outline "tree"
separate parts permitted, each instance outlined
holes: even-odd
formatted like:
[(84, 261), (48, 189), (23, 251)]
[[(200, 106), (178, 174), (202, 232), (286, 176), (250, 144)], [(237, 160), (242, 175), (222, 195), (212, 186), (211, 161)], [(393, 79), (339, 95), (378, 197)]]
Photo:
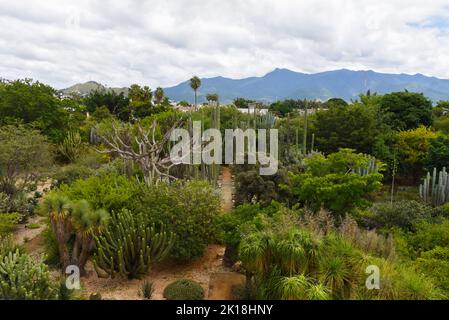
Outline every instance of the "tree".
[(255, 100), (251, 100), (242, 98), (236, 98), (235, 100), (234, 98), (233, 104), (238, 108), (242, 108), (244, 109), (249, 107), (249, 104), (257, 102)]
[(190, 86), (194, 92), (194, 104), (196, 110), (197, 108), (197, 92), (201, 85), (201, 80), (196, 76), (194, 76), (194, 77), (190, 79)]
[(279, 101), (274, 103), (270, 105), (269, 110), (283, 117), (290, 113), (291, 113), (300, 109), (304, 109), (305, 105), (304, 101), (300, 100), (296, 100), (288, 99), (289, 100)]
[(24, 80), (18, 80), (10, 82), (0, 82), (0, 125), (21, 123), (26, 124), (32, 124), (44, 134), (51, 142), (60, 142), (65, 136), (66, 131), (69, 127), (68, 111), (62, 107), (62, 102), (57, 96), (56, 90), (39, 82), (34, 82), (28, 78)]
[(129, 89), (128, 94), (130, 101), (131, 114), (134, 119), (143, 118), (149, 116), (155, 112), (152, 102), (153, 94), (150, 88), (147, 86), (142, 87), (134, 83)]
[(155, 92), (154, 97), (155, 95), (155, 100), (156, 104), (161, 104), (163, 101), (165, 97), (165, 94), (163, 89), (164, 88), (158, 87)]
[[(94, 243), (93, 241), (94, 237), (102, 233), (109, 220), (109, 214), (104, 210), (94, 210), (88, 202), (83, 200), (72, 202), (65, 196), (56, 193), (47, 196), (44, 201), (41, 208), (41, 212), (49, 217), (51, 228), (58, 244), (59, 255), (63, 270), (69, 265), (73, 264), (78, 266), (82, 275), (86, 274), (84, 268)], [(69, 241), (75, 232), (75, 240), (73, 247), (70, 253), (69, 246)]]
[(219, 102), (219, 95), (215, 93), (210, 93), (206, 95), (206, 100), (211, 103), (212, 102), (216, 103), (217, 105)]
[(135, 126), (128, 124), (123, 124), (111, 123), (111, 130), (100, 134), (101, 139), (107, 149), (98, 151), (105, 154), (116, 154), (124, 159), (133, 161), (139, 165), (141, 169), (146, 183), (151, 184), (157, 182), (163, 178), (176, 180), (176, 178), (170, 174), (170, 169), (177, 164), (171, 162), (171, 157), (166, 151), (166, 146), (174, 129), (178, 127), (181, 121), (176, 122), (165, 134), (161, 134), (156, 120), (154, 120), (150, 128), (145, 128), (139, 123)]
[(430, 144), (425, 162), (427, 170), (430, 171), (434, 168), (443, 169), (441, 168), (445, 167), (449, 169), (449, 135), (440, 134), (435, 138), (430, 140)]
[(383, 113), (385, 113), (387, 122), (394, 130), (407, 130), (414, 129), (422, 125), (424, 126), (428, 126), (432, 125), (432, 102), (423, 95), (422, 94), (407, 92), (397, 92), (384, 95), (380, 101), (380, 108)]
[(78, 201), (72, 202), (71, 203), (68, 208), (76, 235), (72, 253), (72, 264), (79, 266), (81, 274), (85, 274), (85, 266), (92, 250), (94, 245), (94, 237), (101, 235), (105, 230), (109, 222), (110, 217), (108, 212), (102, 209), (94, 210), (90, 204), (85, 200)]
[(72, 227), (70, 220), (68, 208), (69, 204), (69, 200), (67, 197), (58, 195), (50, 195), (45, 198), (41, 208), (41, 212), (49, 217), (52, 231), (57, 241), (60, 261), (64, 270), (70, 263), (70, 257), (68, 245), (68, 242), (72, 234)]
[(415, 184), (424, 174), (424, 169), (428, 153), (431, 140), (437, 137), (436, 133), (429, 129), (423, 126), (418, 127), (418, 128), (405, 131), (401, 131), (396, 134), (396, 149), (398, 150), (399, 164), (398, 168), (401, 175), (402, 176)]
[(341, 107), (347, 107), (348, 105), (348, 104), (344, 99), (338, 98), (330, 98), (325, 104), (326, 108)]
[(292, 196), (288, 189), (281, 187), (288, 183), (288, 176), (286, 170), (284, 169), (279, 170), (275, 175), (269, 176), (260, 176), (258, 168), (255, 169), (245, 170), (236, 174), (235, 177), (235, 194), (234, 196), (236, 205), (247, 203), (259, 203), (263, 206), (268, 206), (273, 200), (289, 202)]
[(52, 155), (50, 149), (50, 145), (44, 136), (40, 134), (38, 130), (29, 129), (22, 125), (15, 126), (11, 125), (0, 127), (0, 191), (10, 196), (29, 187), (37, 181), (44, 170), (49, 166), (52, 161)]
[[(111, 114), (115, 116), (119, 119), (123, 121), (129, 121), (131, 113), (129, 98), (125, 97), (123, 92), (119, 93), (119, 94), (112, 90), (110, 91), (95, 91), (91, 93), (84, 99), (84, 103), (87, 107), (87, 111), (91, 113), (91, 114), (95, 114), (99, 121), (105, 118), (108, 118)], [(110, 113), (108, 114), (106, 113), (106, 109)]]
[(314, 123), (314, 131), (316, 138), (316, 146), (318, 150), (327, 154), (337, 152), (341, 148), (351, 148), (363, 153), (370, 154), (376, 142), (378, 137), (382, 131), (382, 126), (378, 123), (375, 109), (358, 103), (345, 107), (346, 106), (333, 107), (328, 110), (320, 111), (316, 113), (316, 117)]
[[(350, 210), (355, 207), (363, 207), (368, 205), (366, 198), (369, 194), (380, 189), (383, 176), (379, 173), (377, 169), (366, 171), (366, 174), (359, 173), (366, 170), (370, 167), (369, 159), (362, 154), (355, 154), (351, 149), (342, 149), (337, 153), (329, 155), (327, 158), (320, 154), (316, 154), (306, 160), (306, 169), (304, 173), (295, 174), (291, 173), (290, 185), (292, 192), (297, 198), (298, 202), (316, 212), (323, 207), (329, 210), (337, 216), (341, 216)], [(381, 163), (377, 165), (381, 168)]]

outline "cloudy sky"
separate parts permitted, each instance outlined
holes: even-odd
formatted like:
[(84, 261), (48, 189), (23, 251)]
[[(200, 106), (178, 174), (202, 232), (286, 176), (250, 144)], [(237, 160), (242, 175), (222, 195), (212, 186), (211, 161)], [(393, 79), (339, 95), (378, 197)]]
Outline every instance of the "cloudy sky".
[(57, 0), (0, 0), (0, 78), (12, 79), (30, 77), (60, 88), (79, 82), (94, 80), (110, 86), (127, 86), (133, 83), (146, 84), (152, 87), (173, 85), (185, 80), (195, 74), (201, 77), (223, 76), (235, 78), (261, 76), (277, 67), (310, 73), (344, 68), (360, 70), (372, 69), (376, 71), (398, 73), (420, 73), (449, 79), (449, 5), (447, 0), (296, 0), (151, 0), (147, 1), (129, 0), (79, 0), (75, 1)]

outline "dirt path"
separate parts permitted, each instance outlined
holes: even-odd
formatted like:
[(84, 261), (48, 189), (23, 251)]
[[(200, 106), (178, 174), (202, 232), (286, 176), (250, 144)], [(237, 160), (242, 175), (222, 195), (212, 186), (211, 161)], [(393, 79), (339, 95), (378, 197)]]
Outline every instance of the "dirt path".
[(163, 300), (163, 291), (168, 284), (176, 280), (185, 278), (193, 280), (201, 284), (205, 292), (205, 296), (208, 298), (211, 274), (225, 271), (222, 266), (222, 260), (224, 252), (224, 247), (217, 245), (210, 245), (206, 250), (204, 256), (186, 264), (177, 264), (171, 261), (156, 265), (146, 278), (141, 280), (115, 279), (100, 279), (93, 271), (88, 278), (83, 279), (83, 285), (87, 299), (91, 293), (100, 293), (103, 299), (133, 300), (142, 299), (139, 295), (139, 291), (144, 280), (153, 282), (155, 290), (152, 297), (153, 300)]
[(34, 216), (29, 218), (26, 224), (20, 224), (14, 233), (14, 238), (16, 243), (20, 245), (25, 245), (36, 238), (41, 234), (45, 227), (45, 218), (38, 216)]
[(223, 167), (221, 184), (222, 194), (222, 205), (223, 211), (227, 213), (231, 211), (234, 205), (233, 202), (233, 189), (232, 176), (231, 171), (229, 167)]

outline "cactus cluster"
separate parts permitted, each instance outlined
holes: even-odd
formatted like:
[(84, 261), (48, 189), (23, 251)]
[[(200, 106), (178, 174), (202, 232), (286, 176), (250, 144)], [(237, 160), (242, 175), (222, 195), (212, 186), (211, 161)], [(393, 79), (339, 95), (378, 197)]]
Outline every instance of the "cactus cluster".
[(261, 115), (258, 109), (255, 109), (253, 114), (254, 118), (254, 128), (252, 128), (256, 130), (259, 129), (271, 129), (275, 126), (276, 118), (271, 112), (267, 112), (266, 114)]
[(353, 168), (353, 173), (355, 173), (361, 176), (366, 176), (370, 174), (377, 173), (379, 172), (379, 168), (377, 164), (377, 161), (375, 157), (369, 155), (365, 155), (368, 161), (366, 166), (360, 166), (354, 169)]
[(48, 267), (41, 261), (37, 262), (32, 259), (29, 255), (21, 253), (18, 249), (17, 251), (8, 253), (0, 257), (0, 299), (17, 300), (41, 300), (56, 299), (58, 296), (56, 286), (51, 282)]
[(437, 168), (434, 168), (432, 176), (428, 173), (424, 181), (419, 187), (419, 194), (422, 199), (426, 202), (431, 204), (435, 206), (439, 206), (449, 202), (449, 176), (447, 172), (445, 166), (442, 171), (437, 172)]
[(94, 267), (100, 277), (110, 277), (114, 278), (117, 274), (126, 276), (131, 279), (140, 278), (146, 274), (154, 263), (159, 261), (166, 257), (174, 244), (175, 236), (171, 233), (162, 231), (158, 231), (154, 225), (150, 225), (146, 216), (142, 214), (132, 214), (129, 210), (125, 210), (113, 215), (111, 223), (108, 229), (102, 235), (95, 238), (98, 251), (94, 256)]

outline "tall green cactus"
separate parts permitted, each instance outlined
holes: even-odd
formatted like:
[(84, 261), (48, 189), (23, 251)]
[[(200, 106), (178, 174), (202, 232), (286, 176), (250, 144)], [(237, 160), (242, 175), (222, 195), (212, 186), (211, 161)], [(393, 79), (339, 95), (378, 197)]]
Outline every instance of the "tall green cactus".
[(10, 252), (0, 257), (0, 299), (15, 300), (43, 300), (56, 299), (58, 296), (55, 284), (51, 282), (48, 267), (41, 261), (36, 261), (27, 254), (22, 253), (18, 250), (15, 252)]
[(174, 244), (175, 238), (174, 234), (166, 232), (162, 229), (161, 231), (157, 231), (155, 226), (150, 224), (147, 217), (142, 214), (134, 214), (127, 210), (124, 210), (119, 213), (114, 214), (110, 226), (104, 234), (95, 238), (98, 251), (94, 256), (94, 267), (100, 277), (110, 277), (114, 278), (116, 274), (124, 275), (131, 279), (136, 278), (140, 278), (145, 275), (153, 264), (165, 258), (168, 254)]
[[(217, 102), (212, 111), (211, 116), (211, 128), (217, 129), (220, 130), (221, 128), (221, 112), (219, 103)], [(217, 185), (220, 173), (221, 168), (220, 164), (214, 164), (216, 163), (209, 165), (210, 171), (209, 180), (215, 185)]]
[(80, 135), (79, 132), (69, 132), (64, 140), (59, 146), (59, 151), (61, 155), (71, 162), (73, 162), (79, 158), (81, 152), (82, 144), (82, 140)]
[(372, 156), (368, 155), (365, 155), (365, 157), (368, 161), (366, 166), (361, 166), (356, 168), (351, 171), (361, 176), (366, 176), (370, 174), (377, 173), (379, 172), (379, 169), (376, 158)]
[(421, 198), (426, 202), (431, 204), (435, 206), (439, 206), (449, 202), (449, 175), (444, 167), (442, 171), (437, 172), (437, 168), (434, 168), (432, 176), (431, 176), (429, 171), (427, 176), (419, 187), (419, 193)]
[(308, 128), (308, 103), (306, 99), (304, 105), (305, 105), (304, 118), (304, 124), (303, 143), (303, 153), (304, 155), (307, 154), (307, 146)]

